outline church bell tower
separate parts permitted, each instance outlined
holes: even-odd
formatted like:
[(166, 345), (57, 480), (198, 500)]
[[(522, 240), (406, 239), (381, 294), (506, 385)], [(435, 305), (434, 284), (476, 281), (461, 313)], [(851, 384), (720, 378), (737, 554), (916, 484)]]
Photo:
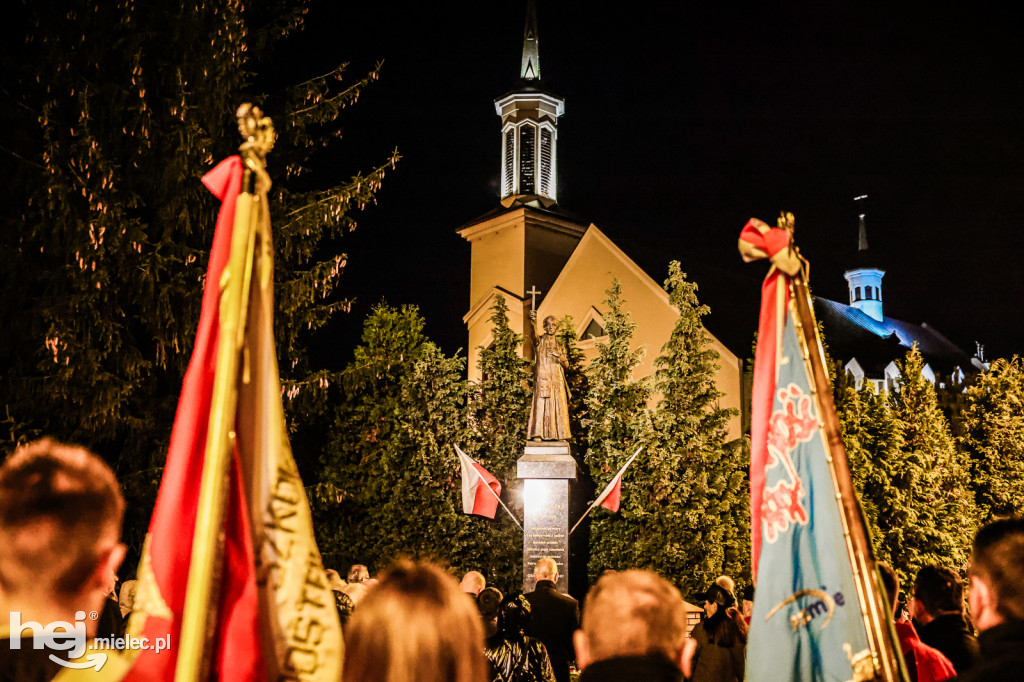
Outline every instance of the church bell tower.
[[(848, 283), (850, 306), (861, 311), (870, 317), (878, 321), (883, 321), (882, 281), (885, 271), (877, 267), (868, 266), (869, 258), (864, 209), (858, 213), (858, 267), (845, 271), (844, 276)], [(862, 195), (853, 200), (859, 204), (867, 199), (867, 195)]]
[(467, 326), (468, 373), (472, 380), (480, 380), (477, 364), (481, 348), (491, 344), (491, 311), (497, 296), (503, 297), (508, 307), (508, 322), (516, 333), (523, 334), (532, 308), (541, 302), (586, 231), (588, 226), (561, 209), (557, 202), (556, 172), (558, 119), (564, 112), (564, 100), (541, 89), (536, 6), (534, 0), (528, 0), (518, 87), (495, 100), (495, 109), (501, 119), (500, 205), (460, 228), (457, 233), (471, 244), (470, 308), (463, 318)]
[(501, 201), (504, 206), (509, 207), (516, 203), (533, 202), (549, 208), (557, 202), (556, 172), (557, 156), (557, 121), (564, 113), (564, 99), (540, 89), (539, 39), (537, 29), (535, 0), (528, 0), (520, 77), (520, 87), (495, 100), (496, 113), (501, 117)]

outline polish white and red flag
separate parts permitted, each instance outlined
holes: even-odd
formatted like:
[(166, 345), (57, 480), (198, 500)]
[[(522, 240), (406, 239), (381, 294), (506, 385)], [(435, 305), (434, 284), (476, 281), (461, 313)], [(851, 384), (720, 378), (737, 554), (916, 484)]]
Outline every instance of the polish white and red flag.
[(496, 513), (502, 487), (496, 478), (481, 465), (470, 457), (455, 444), (455, 449), (460, 459), (462, 478), (462, 488), (463, 510), (465, 514), (474, 514), (493, 519)]
[(592, 507), (600, 506), (605, 508), (614, 513), (620, 510), (622, 476), (627, 468), (641, 451), (640, 447), (629, 460), (625, 463), (612, 480), (594, 502)]

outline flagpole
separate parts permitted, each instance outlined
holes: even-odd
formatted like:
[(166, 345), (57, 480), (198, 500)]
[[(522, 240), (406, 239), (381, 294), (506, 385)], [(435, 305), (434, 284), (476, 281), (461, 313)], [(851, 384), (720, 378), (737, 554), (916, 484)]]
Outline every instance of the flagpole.
[(239, 127), (247, 140), (240, 148), (246, 167), (236, 204), (230, 254), (219, 283), (206, 283), (220, 287), (219, 329), (216, 365), (199, 493), (199, 498), (181, 627), (179, 651), (175, 668), (175, 682), (190, 682), (204, 678), (205, 646), (214, 623), (209, 618), (217, 598), (213, 585), (221, 558), (223, 521), (229, 477), (230, 456), (234, 445), (239, 360), (248, 306), (244, 297), (249, 288), (255, 236), (261, 212), (267, 209), (262, 199), (270, 185), (265, 169), (265, 155), (273, 145), (274, 133), (269, 118), (264, 118), (257, 108), (239, 108)]
[(499, 495), (488, 485), (485, 484), (484, 487), (496, 498), (499, 503), (505, 510), (520, 529), (521, 531), (525, 532), (523, 527), (510, 510), (501, 499)]
[(887, 597), (881, 588), (866, 525), (853, 482), (825, 366), (823, 350), (807, 284), (805, 270), (802, 270), (790, 278), (796, 326), (805, 361), (809, 367), (812, 380), (812, 388), (822, 420), (829, 453), (829, 466), (841, 515), (848, 555), (861, 607), (861, 614), (874, 658), (874, 670), (883, 680), (892, 681), (907, 679), (905, 665), (895, 644), (896, 636)]
[[(600, 498), (600, 495), (590, 506), (569, 531), (570, 536), (574, 531), (597, 505)], [(614, 483), (614, 480), (623, 474), (626, 469), (639, 454), (644, 446), (640, 446), (627, 462), (623, 466), (612, 480)]]

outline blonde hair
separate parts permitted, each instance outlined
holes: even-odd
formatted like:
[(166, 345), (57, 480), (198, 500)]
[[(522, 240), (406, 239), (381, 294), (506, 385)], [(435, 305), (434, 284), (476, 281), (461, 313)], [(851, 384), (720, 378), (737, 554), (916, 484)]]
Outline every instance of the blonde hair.
[(487, 668), (483, 653), (484, 645), (483, 628), (479, 614), (453, 578), (434, 565), (401, 560), (386, 571), (379, 584), (359, 604), (346, 628), (346, 655), (343, 674), (344, 682), (487, 682)]
[(556, 580), (558, 573), (558, 568), (556, 560), (551, 557), (543, 557), (537, 561), (534, 571), (535, 580)]
[(594, 661), (623, 656), (641, 656), (657, 653), (677, 661), (686, 639), (686, 614), (682, 596), (674, 586), (653, 572), (636, 570), (603, 575), (587, 595), (582, 617), (582, 627), (589, 643), (591, 656)]

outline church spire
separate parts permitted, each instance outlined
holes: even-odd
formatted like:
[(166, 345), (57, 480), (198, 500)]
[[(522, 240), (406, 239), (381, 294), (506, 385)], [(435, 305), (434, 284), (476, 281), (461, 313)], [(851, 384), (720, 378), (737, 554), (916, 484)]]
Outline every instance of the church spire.
[[(862, 209), (858, 214), (859, 223), (858, 240), (858, 251), (862, 252), (868, 250), (868, 245), (866, 231), (865, 214)], [(854, 198), (854, 202), (860, 202), (868, 198), (868, 195), (861, 195)]]
[(496, 113), (502, 118), (501, 139), (501, 172), (500, 199), (505, 208), (517, 203), (525, 203), (549, 207), (557, 203), (557, 119), (564, 114), (564, 100), (539, 88), (540, 71), (535, 0), (527, 0), (527, 12), (523, 46), (521, 76), (518, 88), (495, 100)]
[(527, 0), (527, 11), (524, 35), (522, 59), (520, 78), (524, 80), (540, 80), (539, 50), (535, 0)]
[(868, 195), (863, 195), (853, 198), (858, 210), (858, 260), (861, 266), (845, 271), (844, 276), (848, 283), (850, 305), (876, 320), (880, 321), (884, 320), (881, 282), (886, 272), (876, 267), (869, 267), (863, 262), (868, 255), (868, 246), (865, 221), (866, 213), (864, 206)]

